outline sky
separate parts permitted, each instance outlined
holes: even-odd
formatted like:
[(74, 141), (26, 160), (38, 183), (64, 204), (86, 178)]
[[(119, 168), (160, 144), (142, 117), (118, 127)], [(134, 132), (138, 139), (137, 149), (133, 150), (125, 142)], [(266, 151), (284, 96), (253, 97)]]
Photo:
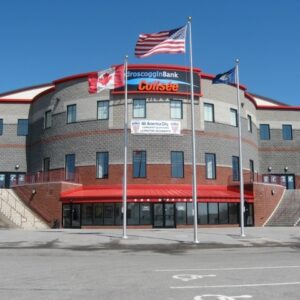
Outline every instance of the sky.
[(169, 64), (189, 66), (189, 51), (185, 54), (168, 55), (166, 54), (154, 55), (147, 58), (135, 58), (133, 52), (139, 33), (151, 33), (176, 28), (186, 24), (188, 16), (192, 16), (192, 36), (193, 66), (201, 69), (204, 73), (215, 74), (225, 72), (233, 67), (237, 58), (239, 59), (240, 82), (247, 87), (249, 92), (270, 98), (291, 105), (300, 106), (300, 97), (298, 91), (300, 76), (300, 0), (183, 0), (158, 0), (144, 1), (130, 0), (124, 1), (106, 0), (0, 0), (0, 37), (1, 41), (0, 60), (0, 93), (41, 84), (50, 83), (54, 80), (72, 75), (106, 69), (113, 65), (123, 63), (125, 55), (129, 55), (129, 64)]

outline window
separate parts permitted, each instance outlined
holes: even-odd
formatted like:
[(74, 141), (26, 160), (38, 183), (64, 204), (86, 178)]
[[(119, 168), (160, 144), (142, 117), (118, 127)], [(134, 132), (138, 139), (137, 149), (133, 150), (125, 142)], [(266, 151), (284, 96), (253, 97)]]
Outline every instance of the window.
[(283, 140), (292, 140), (293, 138), (292, 129), (292, 125), (288, 125), (284, 124), (282, 126), (282, 134)]
[(260, 139), (263, 140), (270, 140), (270, 129), (269, 124), (260, 124)]
[(146, 100), (144, 99), (134, 99), (133, 102), (133, 118), (145, 118), (146, 116)]
[(184, 176), (184, 153), (181, 151), (171, 151), (171, 177), (176, 178), (183, 178)]
[(97, 119), (101, 120), (105, 120), (109, 119), (109, 101), (98, 101), (97, 104)]
[(53, 111), (49, 110), (45, 112), (44, 121), (44, 128), (50, 128), (52, 125), (52, 112)]
[(239, 157), (235, 156), (232, 156), (232, 173), (233, 181), (238, 181), (240, 180), (239, 171)]
[(28, 134), (28, 119), (18, 119), (17, 131), (17, 135), (20, 136), (27, 136)]
[(45, 182), (49, 181), (49, 177), (50, 165), (50, 158), (48, 157), (49, 158), (44, 158), (43, 163), (43, 177), (44, 181), (47, 181)]
[(74, 105), (68, 105), (67, 108), (67, 123), (72, 123), (76, 122), (76, 104), (72, 104)]
[(208, 216), (209, 222), (207, 223), (212, 224), (217, 224), (219, 223), (218, 212), (218, 203), (208, 203)]
[(133, 151), (133, 177), (138, 178), (142, 178), (146, 177), (146, 151)]
[(67, 181), (71, 181), (75, 179), (75, 154), (67, 154), (65, 158), (65, 178)]
[(248, 121), (248, 132), (251, 132), (252, 134), (252, 118), (249, 114), (247, 117)]
[(230, 112), (231, 118), (230, 124), (233, 126), (238, 127), (238, 121), (237, 110), (232, 108), (230, 108)]
[(171, 117), (173, 119), (181, 119), (183, 118), (182, 101), (180, 100), (172, 100), (170, 101)]
[(0, 119), (0, 135), (3, 135), (3, 119)]
[(179, 202), (181, 203), (176, 203), (176, 224), (179, 225), (186, 224), (187, 220), (186, 219), (187, 215), (186, 208), (186, 203), (183, 203)]
[(205, 161), (206, 175), (206, 179), (216, 179), (216, 155), (212, 153), (205, 153)]
[(205, 103), (204, 104), (204, 121), (214, 122), (214, 106), (213, 104)]
[(108, 167), (109, 157), (108, 152), (98, 152), (96, 155), (96, 177), (99, 178), (108, 178)]
[(219, 203), (219, 224), (228, 224), (229, 222), (228, 207), (228, 203)]

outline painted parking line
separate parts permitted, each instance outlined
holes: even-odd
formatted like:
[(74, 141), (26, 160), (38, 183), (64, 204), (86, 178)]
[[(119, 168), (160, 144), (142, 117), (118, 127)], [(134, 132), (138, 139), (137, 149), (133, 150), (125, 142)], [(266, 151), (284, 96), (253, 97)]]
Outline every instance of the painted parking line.
[(227, 271), (246, 270), (251, 270), (278, 269), (300, 268), (300, 266), (296, 265), (294, 266), (268, 266), (262, 267), (264, 266), (256, 267), (246, 267), (226, 268), (211, 268), (185, 269), (159, 269), (153, 270), (156, 272), (178, 272), (185, 271), (183, 272), (190, 271)]
[(276, 283), (257, 283), (249, 284), (229, 285), (209, 285), (189, 286), (172, 286), (169, 288), (174, 289), (197, 289), (216, 288), (232, 288), (251, 287), (257, 287), (276, 286), (281, 286), (296, 285), (300, 285), (300, 282), (278, 282)]

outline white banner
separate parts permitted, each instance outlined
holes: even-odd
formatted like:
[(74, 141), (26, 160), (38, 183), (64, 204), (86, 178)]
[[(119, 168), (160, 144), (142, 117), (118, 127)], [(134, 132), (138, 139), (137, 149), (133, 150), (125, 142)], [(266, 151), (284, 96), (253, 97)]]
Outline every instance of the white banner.
[(167, 134), (177, 135), (181, 134), (181, 125), (180, 121), (172, 121), (152, 120), (132, 120), (131, 123), (131, 133), (134, 134), (146, 134), (169, 135)]

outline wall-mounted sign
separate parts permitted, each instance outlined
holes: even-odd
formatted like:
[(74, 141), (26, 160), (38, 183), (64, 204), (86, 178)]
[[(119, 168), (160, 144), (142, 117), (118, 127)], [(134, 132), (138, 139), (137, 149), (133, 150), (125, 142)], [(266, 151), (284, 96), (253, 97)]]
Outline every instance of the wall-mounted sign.
[[(145, 69), (137, 68), (129, 68), (127, 75), (128, 89), (128, 93), (152, 93), (179, 94), (186, 95), (190, 94), (191, 90), (190, 81), (190, 72), (187, 68), (186, 70), (182, 68), (177, 70), (176, 68), (170, 69), (163, 69), (157, 68), (145, 67)], [(200, 95), (200, 80), (199, 73), (195, 72), (193, 74), (194, 91), (195, 95)], [(125, 92), (123, 87), (114, 90), (114, 93), (121, 93)]]
[(181, 125), (180, 121), (173, 121), (151, 120), (132, 120), (131, 123), (131, 133), (134, 134), (147, 134), (166, 135), (164, 134), (171, 135), (177, 135), (181, 134)]

